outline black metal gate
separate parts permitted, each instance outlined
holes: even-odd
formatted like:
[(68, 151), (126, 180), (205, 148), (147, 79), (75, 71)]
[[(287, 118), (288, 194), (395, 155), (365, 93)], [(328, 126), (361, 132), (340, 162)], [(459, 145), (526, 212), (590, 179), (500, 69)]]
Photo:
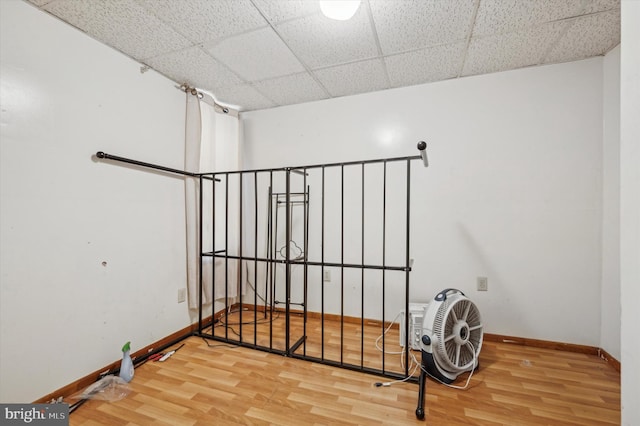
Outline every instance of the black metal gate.
[[(345, 368), (396, 378), (409, 377), (409, 332), (404, 333), (402, 342), (390, 343), (385, 336), (398, 317), (391, 317), (396, 312), (409, 312), (411, 258), (410, 253), (411, 217), (411, 161), (421, 159), (426, 167), (426, 143), (418, 144), (420, 155), (404, 157), (281, 168), (198, 174), (200, 182), (200, 294), (207, 285), (217, 301), (214, 307), (214, 323), (207, 321), (202, 297), (199, 306), (198, 335), (205, 338)], [(400, 363), (392, 363), (387, 359), (389, 354), (400, 355)], [(409, 330), (409, 315), (403, 315), (404, 330)], [(402, 351), (388, 351), (389, 347), (402, 347)]]

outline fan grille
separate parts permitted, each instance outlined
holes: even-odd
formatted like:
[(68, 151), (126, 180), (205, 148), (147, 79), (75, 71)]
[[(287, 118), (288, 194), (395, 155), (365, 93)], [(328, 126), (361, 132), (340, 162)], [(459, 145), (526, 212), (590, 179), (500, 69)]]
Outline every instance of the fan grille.
[(479, 311), (472, 301), (461, 295), (455, 295), (446, 299), (439, 308), (434, 321), (434, 329), (438, 338), (434, 354), (438, 359), (442, 368), (455, 374), (475, 368), (475, 360), (480, 352), (482, 341), (482, 323)]

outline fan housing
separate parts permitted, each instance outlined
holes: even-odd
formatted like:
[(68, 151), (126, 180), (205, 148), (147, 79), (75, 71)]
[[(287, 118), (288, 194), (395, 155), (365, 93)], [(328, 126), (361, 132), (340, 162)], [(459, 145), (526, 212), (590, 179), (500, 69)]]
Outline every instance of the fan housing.
[(482, 347), (483, 335), (483, 327), (481, 315), (476, 305), (459, 290), (455, 289), (445, 289), (436, 295), (431, 303), (426, 307), (423, 319), (421, 344), (422, 354), (422, 363), (428, 374), (445, 383), (452, 383), (460, 374), (478, 367), (478, 356)]

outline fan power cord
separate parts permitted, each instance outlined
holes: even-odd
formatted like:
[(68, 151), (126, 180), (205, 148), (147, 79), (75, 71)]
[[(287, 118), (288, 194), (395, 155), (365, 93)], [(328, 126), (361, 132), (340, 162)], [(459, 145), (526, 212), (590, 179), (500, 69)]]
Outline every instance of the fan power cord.
[(404, 348), (402, 352), (392, 351), (386, 351), (382, 348), (379, 345), (380, 340), (386, 335), (390, 328), (394, 325), (396, 320), (402, 315), (402, 311), (401, 310), (394, 318), (390, 323), (389, 325), (383, 332), (376, 340), (375, 342), (375, 346), (377, 350), (384, 353), (385, 354), (395, 355), (400, 354), (404, 354)]
[[(403, 379), (387, 382), (378, 382), (374, 383), (374, 387), (388, 387), (394, 384), (401, 383), (405, 382), (411, 379), (421, 366), (417, 361), (414, 354), (410, 350), (409, 353), (411, 356), (411, 361), (408, 368), (412, 371)], [(396, 353), (401, 355), (401, 363), (403, 369), (404, 367), (404, 361), (403, 363), (404, 355), (404, 348), (402, 352)]]
[(411, 379), (419, 367), (419, 365), (415, 365), (413, 369), (409, 375), (403, 379), (387, 382), (378, 382), (374, 383), (375, 388), (376, 387), (389, 387), (394, 384), (406, 382), (407, 380)]
[[(473, 367), (470, 371), (469, 375), (464, 386), (459, 386), (448, 384), (433, 376), (420, 365), (421, 370), (425, 372), (429, 377), (442, 384), (448, 387), (459, 390), (466, 390), (468, 387), (477, 365), (477, 357), (475, 347), (469, 342), (473, 350)], [(412, 357), (416, 358), (412, 353)]]
[[(401, 368), (404, 368), (404, 355), (407, 348), (403, 347), (402, 351), (387, 351), (380, 347), (379, 344), (380, 340), (385, 336), (390, 329), (396, 322), (396, 321), (403, 313), (401, 310), (394, 318), (380, 336), (376, 339), (375, 344), (376, 349), (384, 354), (396, 355), (400, 355), (400, 360)], [(411, 369), (411, 373), (406, 377), (404, 379), (387, 382), (378, 382), (374, 383), (374, 387), (388, 387), (394, 384), (405, 382), (413, 377), (413, 376), (421, 366), (417, 361), (414, 354), (409, 349), (409, 353), (411, 356), (411, 361), (408, 368)]]

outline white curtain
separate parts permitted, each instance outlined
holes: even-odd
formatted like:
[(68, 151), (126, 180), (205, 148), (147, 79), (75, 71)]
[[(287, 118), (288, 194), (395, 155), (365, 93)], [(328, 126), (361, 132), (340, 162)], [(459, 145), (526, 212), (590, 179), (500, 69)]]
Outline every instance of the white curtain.
[[(187, 178), (185, 184), (187, 247), (187, 271), (189, 308), (198, 309), (198, 300), (200, 251), (206, 252), (224, 249), (230, 254), (236, 254), (239, 238), (239, 189), (233, 181), (216, 183), (215, 193), (216, 199), (214, 213), (212, 198), (213, 190), (211, 181), (204, 180), (202, 197), (203, 209), (203, 248), (199, 247), (199, 208), (200, 199), (198, 178)], [(225, 113), (208, 98), (200, 99), (187, 93), (186, 129), (185, 138), (185, 169), (195, 172), (229, 171), (238, 170), (240, 164), (239, 137), (239, 121), (236, 112)], [(204, 305), (209, 305), (214, 301), (225, 297), (234, 298), (238, 295), (238, 272), (237, 261), (220, 259), (203, 257), (203, 286), (202, 299)], [(212, 242), (213, 214), (216, 214), (216, 242)], [(214, 295), (211, 286), (213, 264), (215, 269)], [(224, 194), (228, 186), (230, 194)], [(225, 242), (225, 229), (228, 235)], [(228, 197), (228, 206), (224, 207)], [(225, 277), (227, 284), (225, 289)]]

